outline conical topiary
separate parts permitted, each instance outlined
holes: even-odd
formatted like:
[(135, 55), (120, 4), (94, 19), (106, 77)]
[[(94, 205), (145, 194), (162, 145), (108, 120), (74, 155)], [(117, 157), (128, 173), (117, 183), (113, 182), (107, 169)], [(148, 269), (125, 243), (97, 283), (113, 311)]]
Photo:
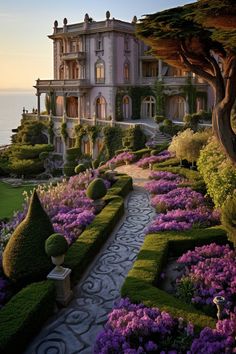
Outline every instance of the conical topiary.
[(44, 278), (52, 267), (50, 259), (45, 252), (45, 241), (50, 235), (54, 233), (52, 223), (43, 208), (38, 197), (36, 190), (34, 190), (30, 203), (26, 217), (17, 227), (13, 233), (3, 253), (3, 268), (5, 275), (13, 281), (23, 285)]
[(90, 198), (94, 200), (97, 200), (104, 197), (106, 195), (107, 191), (107, 189), (103, 180), (104, 179), (99, 178), (97, 178), (92, 181), (92, 183), (91, 181), (86, 191), (86, 195)]

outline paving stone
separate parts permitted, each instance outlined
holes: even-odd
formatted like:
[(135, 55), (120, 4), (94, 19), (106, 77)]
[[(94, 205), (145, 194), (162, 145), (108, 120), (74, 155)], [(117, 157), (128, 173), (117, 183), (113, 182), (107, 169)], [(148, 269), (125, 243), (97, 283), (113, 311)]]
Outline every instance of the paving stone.
[[(139, 251), (144, 239), (144, 229), (151, 221), (155, 215), (155, 211), (150, 205), (149, 194), (141, 187), (135, 187), (126, 200), (126, 211), (123, 218), (112, 234), (79, 283), (74, 289), (74, 298), (66, 309), (61, 310), (53, 317), (48, 322), (38, 335), (30, 344), (24, 354), (73, 354), (77, 353), (86, 354), (92, 354), (96, 337), (107, 320), (107, 316), (113, 307), (115, 301), (120, 298), (120, 290), (127, 274), (131, 268)], [(137, 167), (133, 173), (140, 176), (140, 168), (137, 174)], [(143, 179), (147, 181), (145, 171), (145, 175)]]

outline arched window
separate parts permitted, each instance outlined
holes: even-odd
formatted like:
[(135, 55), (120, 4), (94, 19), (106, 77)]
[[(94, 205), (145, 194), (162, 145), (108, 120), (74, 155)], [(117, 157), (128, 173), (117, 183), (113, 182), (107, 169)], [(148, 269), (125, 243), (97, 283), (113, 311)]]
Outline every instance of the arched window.
[(126, 119), (130, 119), (132, 115), (132, 111), (131, 100), (129, 96), (124, 96), (123, 99), (123, 118)]
[(145, 97), (142, 103), (142, 117), (147, 118), (154, 118), (154, 117), (156, 113), (156, 101), (154, 97), (152, 96), (148, 96), (146, 97)]
[(105, 66), (103, 61), (100, 60), (96, 62), (95, 67), (95, 79), (96, 83), (105, 83)]
[(130, 66), (128, 62), (125, 62), (124, 65), (124, 82), (129, 82), (130, 80)]
[(168, 102), (169, 112), (167, 112), (167, 117), (168, 115), (171, 119), (176, 120), (182, 121), (184, 116), (186, 112), (186, 103), (185, 99), (182, 96), (176, 95), (171, 97), (170, 98)]
[(106, 117), (106, 101), (104, 97), (103, 96), (96, 98), (96, 109), (95, 114), (96, 112), (96, 118), (101, 119), (105, 119)]

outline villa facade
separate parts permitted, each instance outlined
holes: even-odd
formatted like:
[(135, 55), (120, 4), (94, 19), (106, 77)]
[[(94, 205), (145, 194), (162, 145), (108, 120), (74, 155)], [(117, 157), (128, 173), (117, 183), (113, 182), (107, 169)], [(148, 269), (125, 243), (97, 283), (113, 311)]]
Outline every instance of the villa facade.
[[(56, 151), (61, 152), (74, 145), (74, 126), (79, 124), (96, 125), (130, 125), (139, 123), (139, 119), (150, 121), (159, 113), (175, 121), (181, 121), (186, 113), (191, 112), (186, 91), (186, 87), (194, 87), (196, 92), (195, 111), (211, 108), (213, 104), (208, 85), (202, 80), (187, 73), (169, 66), (151, 55), (147, 46), (135, 36), (136, 16), (130, 23), (111, 18), (108, 10), (104, 21), (95, 22), (86, 14), (82, 23), (68, 25), (66, 17), (63, 22), (63, 26), (59, 28), (57, 20), (54, 24), (54, 33), (48, 37), (53, 40), (54, 80), (44, 80), (38, 79), (35, 86), (38, 98), (37, 111), (39, 120), (48, 118), (40, 115), (42, 103), (41, 94), (49, 94), (51, 104), (50, 117), (54, 125)], [(60, 134), (60, 129), (62, 122), (66, 122), (68, 137), (67, 146), (63, 146), (63, 140)], [(158, 95), (164, 95), (164, 107), (158, 107)]]

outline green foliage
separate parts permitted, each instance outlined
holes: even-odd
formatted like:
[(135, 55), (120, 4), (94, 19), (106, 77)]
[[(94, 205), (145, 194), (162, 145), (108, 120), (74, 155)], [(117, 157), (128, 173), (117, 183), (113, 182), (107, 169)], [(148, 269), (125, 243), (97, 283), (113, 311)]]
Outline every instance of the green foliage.
[(25, 348), (42, 327), (48, 318), (53, 315), (55, 303), (55, 293), (54, 284), (50, 281), (44, 281), (42, 282), (34, 283), (23, 289), (14, 296), (0, 311), (0, 350), (1, 354), (14, 354), (23, 352)]
[(34, 191), (30, 203), (26, 217), (16, 228), (7, 244), (3, 254), (3, 268), (5, 275), (13, 281), (22, 284), (26, 284), (36, 280), (44, 278), (51, 268), (51, 262), (45, 253), (44, 246), (45, 240), (54, 232), (52, 224), (48, 216), (42, 206), (35, 190)]
[(157, 124), (163, 123), (163, 122), (165, 119), (166, 118), (162, 115), (155, 115), (154, 119)]
[(138, 160), (143, 157), (147, 157), (150, 156), (151, 150), (150, 148), (145, 148), (138, 150), (133, 152), (133, 153), (135, 156), (137, 160)]
[(86, 171), (86, 168), (84, 164), (80, 164), (76, 166), (75, 169), (75, 173), (78, 174), (82, 172)]
[(191, 304), (191, 300), (194, 294), (194, 286), (193, 282), (188, 278), (190, 277), (185, 277), (183, 276), (177, 284), (177, 287), (176, 296), (184, 302)]
[(221, 218), (222, 224), (228, 232), (229, 240), (234, 243), (234, 247), (236, 247), (236, 190), (234, 190), (232, 195), (229, 195), (224, 203), (223, 202), (222, 209)]
[(40, 154), (46, 152), (50, 152), (54, 150), (53, 146), (49, 144), (45, 144), (27, 145), (20, 145), (14, 144), (11, 149), (11, 156), (20, 159), (31, 159), (38, 158)]
[(224, 153), (221, 149), (218, 143), (214, 137), (210, 141), (200, 153), (200, 156), (197, 163), (198, 169), (202, 176), (205, 182), (207, 187), (207, 191), (213, 200), (216, 207), (220, 207), (224, 202), (228, 196), (233, 194), (233, 192), (236, 187), (236, 172), (235, 168), (230, 160), (226, 158)]
[(111, 127), (107, 126), (103, 128), (104, 139), (104, 143), (106, 151), (107, 159), (109, 159), (115, 155), (115, 151), (122, 148), (122, 141), (123, 133), (120, 127)]
[(104, 183), (103, 179), (100, 178), (96, 178), (89, 184), (86, 191), (86, 195), (90, 198), (94, 200), (97, 200), (102, 198), (106, 195), (107, 191), (106, 187)]
[(41, 160), (44, 160), (48, 158), (49, 156), (49, 152), (43, 151), (45, 152), (41, 152), (39, 155), (39, 159)]
[(40, 122), (35, 119), (24, 119), (24, 117), (21, 121), (21, 125), (17, 128), (18, 132), (12, 136), (12, 142), (18, 144), (32, 144), (30, 145), (39, 144), (47, 144), (48, 142), (47, 136), (44, 134), (48, 131), (47, 125), (46, 123)]
[(183, 130), (183, 126), (178, 125), (174, 124), (170, 125), (161, 125), (159, 128), (159, 129), (163, 134), (167, 134), (171, 136), (173, 136), (177, 134), (177, 133), (182, 131)]
[(56, 116), (56, 98), (54, 93), (52, 92), (49, 93), (51, 94), (46, 94), (45, 97), (45, 107), (48, 115), (49, 115), (51, 110), (52, 114), (52, 115)]
[[(156, 80), (154, 87), (155, 96), (156, 100), (156, 112), (155, 121), (158, 123), (162, 122), (164, 119), (163, 114), (164, 116), (165, 110), (165, 99), (164, 88), (164, 84), (162, 80)], [(163, 117), (162, 121), (161, 118), (161, 117)], [(159, 120), (158, 118), (159, 116)], [(158, 120), (160, 121), (157, 121)]]
[(196, 110), (196, 105), (197, 89), (195, 84), (194, 86), (192, 82), (192, 78), (189, 74), (186, 79), (186, 84), (183, 88), (183, 90), (184, 94), (188, 101), (189, 111), (190, 114), (193, 114)]
[(200, 152), (203, 147), (207, 142), (209, 135), (207, 132), (199, 132), (195, 133), (190, 129), (188, 128), (182, 132), (177, 134), (177, 136), (174, 136), (171, 143), (169, 147), (169, 151), (174, 152), (177, 158), (181, 160), (185, 159), (190, 162), (196, 162), (199, 156)]
[(45, 250), (46, 254), (50, 257), (56, 257), (62, 255), (63, 255), (67, 252), (68, 248), (69, 247), (67, 242), (63, 235), (58, 233), (54, 233), (46, 239), (45, 244)]
[(65, 141), (68, 137), (67, 124), (66, 121), (65, 123), (64, 121), (61, 125), (61, 135)]
[(172, 127), (173, 123), (170, 119), (164, 119), (162, 123), (163, 126), (166, 127)]
[(72, 245), (67, 252), (65, 259), (65, 266), (72, 269), (72, 279), (78, 281), (81, 277), (84, 271), (87, 267), (90, 262), (94, 259), (94, 257), (99, 251), (101, 247), (106, 241), (114, 228), (118, 221), (124, 213), (124, 202), (122, 197), (114, 196), (107, 200), (107, 204), (99, 214), (97, 214), (95, 218), (91, 224), (87, 226), (87, 227), (80, 236)]
[(133, 149), (134, 151), (139, 150), (145, 147), (146, 138), (144, 133), (139, 125), (135, 125), (135, 127), (129, 128), (125, 133), (125, 138), (130, 142), (129, 147)]
[(114, 184), (108, 190), (105, 199), (109, 199), (110, 197), (118, 195), (119, 196), (124, 197), (133, 189), (132, 184), (132, 178), (127, 175), (120, 175)]
[(207, 326), (215, 328), (215, 320), (212, 318), (195, 309), (192, 305), (187, 304), (162, 290), (158, 286), (166, 259), (169, 255), (177, 257), (188, 250), (200, 245), (208, 244), (212, 242), (216, 242), (223, 245), (227, 240), (225, 231), (219, 227), (182, 232), (167, 232), (147, 235), (143, 245), (133, 266), (126, 279), (121, 291), (122, 297), (129, 297), (131, 301), (137, 303), (141, 302), (150, 307), (157, 307), (172, 314), (175, 317), (182, 317), (184, 320), (192, 322), (197, 329), (200, 329)]

